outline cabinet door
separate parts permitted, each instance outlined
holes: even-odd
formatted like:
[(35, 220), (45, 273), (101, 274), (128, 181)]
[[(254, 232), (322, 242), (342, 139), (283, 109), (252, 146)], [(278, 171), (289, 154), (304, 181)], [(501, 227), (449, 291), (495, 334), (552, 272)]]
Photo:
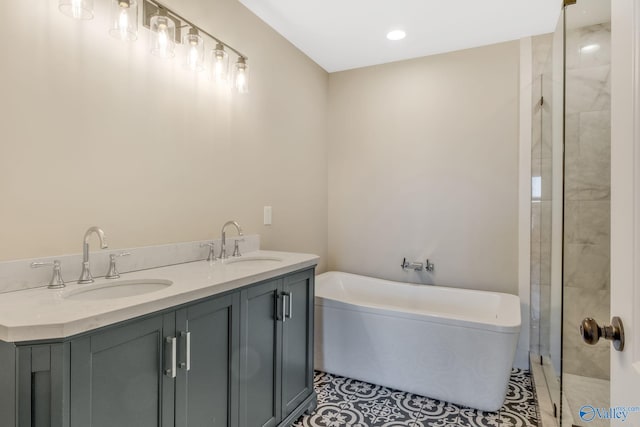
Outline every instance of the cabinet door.
[(17, 350), (14, 344), (0, 341), (0, 374), (0, 426), (5, 427), (15, 427), (17, 419), (16, 411), (18, 386), (17, 385)]
[(81, 338), (74, 340), (70, 343), (71, 363), (71, 427), (172, 427), (174, 422), (174, 379), (170, 375), (165, 375), (165, 370), (171, 367), (171, 344), (166, 341), (166, 337), (175, 337), (175, 314), (166, 314), (135, 321)]
[(176, 427), (236, 427), (238, 423), (238, 392), (239, 380), (238, 376), (239, 354), (239, 292), (196, 304), (176, 312), (176, 332), (179, 344), (178, 373), (176, 384)]
[(281, 374), (280, 348), (281, 344), (281, 329), (278, 320), (278, 299), (281, 286), (281, 280), (273, 280), (246, 289), (241, 292), (241, 319), (240, 404), (240, 427), (269, 427), (274, 426), (281, 420), (281, 383), (279, 379)]
[(283, 302), (285, 306), (285, 316), (283, 320), (282, 379), (282, 391), (283, 419), (287, 416), (313, 392), (313, 345), (314, 275), (312, 269), (285, 277), (283, 285)]
[(68, 361), (68, 346), (63, 344), (45, 344), (30, 346), (21, 346), (17, 348), (18, 372), (18, 427), (61, 427), (67, 418), (67, 412), (64, 403), (67, 399), (63, 397), (64, 390), (68, 387), (62, 384), (66, 377), (63, 373), (66, 369), (66, 361)]

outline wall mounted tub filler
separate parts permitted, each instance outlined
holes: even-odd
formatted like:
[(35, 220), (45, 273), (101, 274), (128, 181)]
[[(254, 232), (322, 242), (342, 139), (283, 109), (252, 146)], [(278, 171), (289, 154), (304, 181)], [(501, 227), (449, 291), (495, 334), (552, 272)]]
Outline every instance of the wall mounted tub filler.
[(424, 264), (420, 262), (408, 262), (404, 257), (401, 266), (404, 270), (408, 270), (412, 269), (416, 271), (420, 271), (424, 268)]
[(98, 227), (94, 226), (89, 228), (86, 232), (84, 237), (83, 250), (83, 254), (82, 271), (80, 277), (78, 281), (79, 284), (87, 284), (95, 282), (90, 272), (89, 253), (89, 238), (92, 233), (96, 233), (100, 241), (100, 246), (102, 250), (108, 248), (103, 230)]

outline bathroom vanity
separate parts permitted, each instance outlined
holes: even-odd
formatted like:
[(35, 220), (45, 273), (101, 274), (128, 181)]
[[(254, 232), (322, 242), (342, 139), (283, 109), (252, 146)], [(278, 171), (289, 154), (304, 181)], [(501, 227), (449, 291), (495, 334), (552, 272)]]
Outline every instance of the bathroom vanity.
[[(72, 285), (59, 292), (42, 288), (3, 294), (0, 299), (0, 426), (118, 427), (223, 426), (262, 427), (289, 425), (305, 412), (313, 410), (316, 404), (313, 380), (314, 269), (318, 258), (312, 255), (270, 252), (268, 258), (261, 252), (241, 262), (225, 264), (202, 261), (127, 274), (131, 280), (151, 276), (174, 282), (171, 286), (148, 294), (103, 300), (73, 299), (82, 285)], [(91, 286), (104, 286), (104, 279)]]

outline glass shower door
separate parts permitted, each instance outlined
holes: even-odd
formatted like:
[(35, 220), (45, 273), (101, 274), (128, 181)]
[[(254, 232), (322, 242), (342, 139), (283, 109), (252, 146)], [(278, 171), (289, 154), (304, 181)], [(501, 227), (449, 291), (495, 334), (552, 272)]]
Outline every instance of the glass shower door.
[(609, 408), (610, 343), (606, 340), (591, 346), (585, 343), (577, 330), (583, 318), (594, 317), (600, 325), (610, 323), (610, 230), (611, 188), (610, 182), (611, 164), (611, 95), (610, 84), (611, 62), (611, 21), (610, 0), (578, 0), (576, 4), (565, 7), (565, 114), (564, 191), (563, 266), (562, 348), (562, 426), (610, 426), (609, 420), (595, 410)]

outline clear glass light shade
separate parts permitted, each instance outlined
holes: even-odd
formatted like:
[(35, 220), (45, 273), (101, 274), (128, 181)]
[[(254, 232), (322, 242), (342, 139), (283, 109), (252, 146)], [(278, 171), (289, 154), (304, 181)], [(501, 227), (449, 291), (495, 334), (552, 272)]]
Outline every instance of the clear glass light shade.
[(165, 15), (163, 15), (161, 10), (161, 14), (153, 16), (150, 20), (150, 37), (151, 53), (162, 58), (173, 58), (175, 55), (175, 32), (176, 30), (175, 23), (172, 19)]
[(109, 32), (111, 36), (124, 41), (133, 41), (137, 39), (138, 13), (138, 9), (136, 0), (111, 0), (111, 27)]
[(191, 28), (188, 33), (183, 38), (183, 44), (186, 50), (186, 59), (185, 66), (190, 70), (196, 72), (204, 71), (204, 53), (205, 51), (203, 38), (199, 35), (197, 29)]
[(75, 19), (88, 20), (94, 18), (93, 5), (93, 0), (59, 0), (59, 10), (64, 14)]
[(248, 93), (249, 89), (249, 69), (245, 58), (239, 57), (235, 65), (234, 72), (234, 86), (238, 91), (240, 93)]
[(218, 43), (215, 48), (212, 52), (212, 78), (214, 82), (219, 83), (227, 83), (229, 79), (229, 56), (225, 50), (222, 44)]

